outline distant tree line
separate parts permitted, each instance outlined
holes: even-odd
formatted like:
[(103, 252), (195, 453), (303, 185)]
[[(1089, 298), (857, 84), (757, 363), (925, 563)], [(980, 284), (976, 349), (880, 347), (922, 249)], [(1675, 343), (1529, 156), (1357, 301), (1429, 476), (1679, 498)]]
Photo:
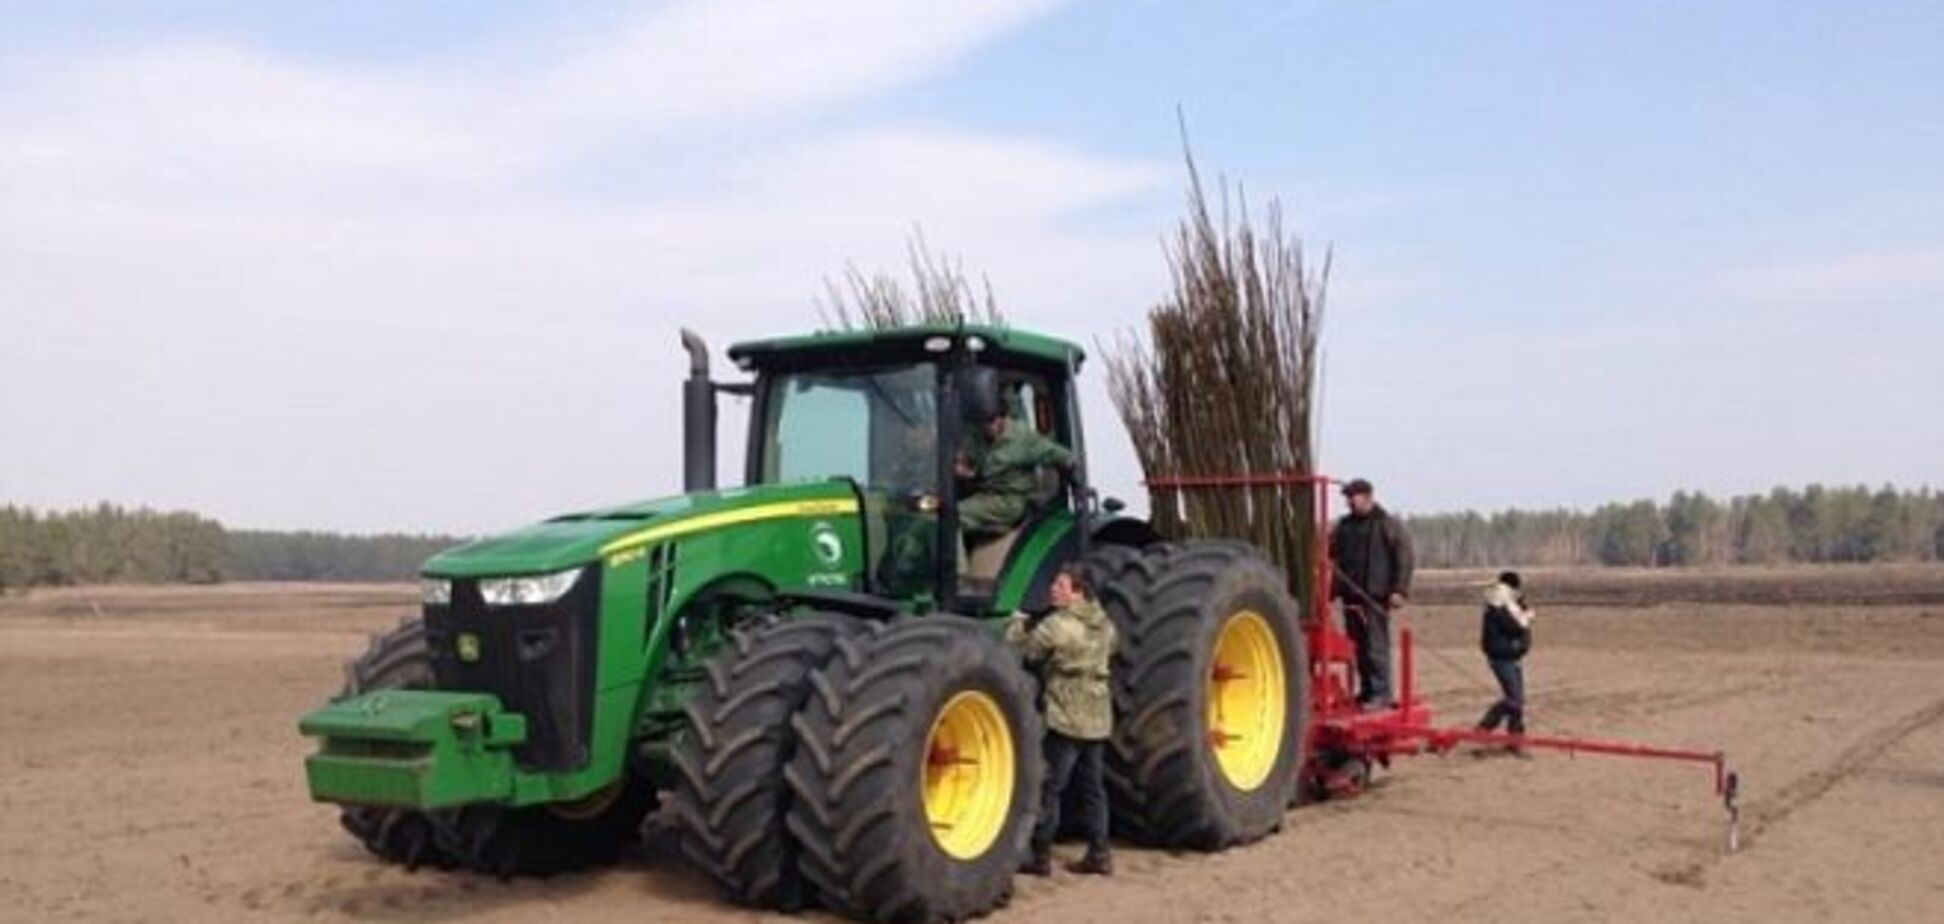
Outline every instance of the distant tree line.
[[(1811, 486), (1719, 500), (1699, 492), (1676, 492), (1665, 504), (1649, 500), (1610, 504), (1591, 510), (1468, 512), (1406, 517), (1421, 564), (1430, 567), (1614, 565), (1659, 566), (1944, 560), (1944, 491)], [(461, 537), (405, 534), (349, 535), (310, 531), (229, 530), (213, 519), (189, 512), (167, 512), (105, 504), (64, 513), (0, 504), (0, 592), (30, 587), (99, 583), (215, 583), (228, 580), (363, 581), (410, 579), (431, 555), (466, 541)]]
[(353, 581), (409, 579), (432, 554), (464, 541), (455, 537), (424, 535), (349, 535), (304, 531), (228, 530), (215, 520), (187, 512), (165, 512), (103, 503), (88, 509), (40, 512), (15, 505), (0, 506), (0, 592), (28, 587), (100, 583), (212, 583), (235, 580)]
[(1593, 510), (1504, 511), (1488, 515), (1470, 512), (1406, 517), (1421, 564), (1432, 567), (1553, 566), (1578, 565), (1662, 566), (1828, 562), (1944, 561), (1944, 494), (1928, 489), (1809, 486), (1800, 490), (1777, 488), (1765, 495), (1744, 495), (1722, 501), (1700, 492), (1677, 491), (1665, 504), (1649, 500), (1609, 504)]
[(309, 531), (289, 532), (239, 530), (227, 532), (225, 575), (236, 580), (346, 581), (398, 580), (414, 578), (428, 557), (466, 541), (456, 537), (401, 534), (351, 535)]

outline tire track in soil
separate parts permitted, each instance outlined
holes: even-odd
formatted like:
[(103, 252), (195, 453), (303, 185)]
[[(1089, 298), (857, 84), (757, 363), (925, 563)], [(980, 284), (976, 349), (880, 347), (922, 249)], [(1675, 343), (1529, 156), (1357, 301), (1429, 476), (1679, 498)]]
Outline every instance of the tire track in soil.
[(1831, 763), (1794, 780), (1771, 796), (1745, 809), (1741, 848), (1747, 849), (1761, 833), (1785, 820), (1796, 811), (1822, 797), (1838, 784), (1865, 769), (1867, 765), (1902, 740), (1944, 717), (1944, 696), (1888, 725), (1882, 726), (1840, 753)]
[[(1838, 754), (1828, 765), (1797, 778), (1772, 795), (1743, 809), (1739, 849), (1747, 850), (1761, 833), (1828, 793), (1836, 785), (1853, 776), (1868, 773), (1868, 765), (1899, 742), (1944, 717), (1944, 696), (1896, 721), (1879, 728)], [(1686, 708), (1777, 690), (1786, 684), (1764, 681), (1698, 694), (1674, 695), (1638, 694), (1630, 705), (1639, 705), (1664, 697), (1663, 708)], [(1651, 877), (1669, 885), (1693, 888), (1702, 887), (1706, 870), (1730, 855), (1724, 850), (1709, 850), (1700, 859), (1666, 864), (1648, 872)], [(1438, 816), (1473, 822), (1539, 830), (1557, 830), (1544, 822), (1523, 822), (1480, 814), (1429, 812), (1388, 807), (1391, 814)], [(1584, 693), (1574, 698), (1570, 688), (1560, 691), (1575, 699), (1575, 707), (1616, 699), (1616, 694)], [(1465, 898), (1446, 911), (1461, 911), (1475, 904), (1479, 896)], [(1669, 840), (1636, 837), (1633, 845), (1670, 844)], [(1940, 785), (1942, 776), (1923, 780), (1927, 785)]]
[[(1844, 750), (1827, 765), (1795, 779), (1771, 796), (1744, 808), (1740, 836), (1739, 852), (1746, 852), (1762, 833), (1785, 820), (1799, 809), (1816, 801), (1844, 780), (1867, 773), (1869, 764), (1899, 742), (1944, 717), (1944, 698), (1940, 698), (1898, 720), (1879, 728)], [(1652, 877), (1666, 884), (1701, 889), (1708, 869), (1734, 855), (1723, 849), (1714, 849), (1691, 860), (1666, 864), (1650, 872)]]

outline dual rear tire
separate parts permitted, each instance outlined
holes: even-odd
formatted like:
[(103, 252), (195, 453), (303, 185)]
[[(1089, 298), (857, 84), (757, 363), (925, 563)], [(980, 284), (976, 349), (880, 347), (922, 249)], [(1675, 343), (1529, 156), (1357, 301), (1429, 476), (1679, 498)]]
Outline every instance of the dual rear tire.
[(705, 664), (705, 682), (685, 706), (686, 732), (677, 737), (671, 755), (677, 783), (670, 803), (683, 854), (732, 900), (747, 906), (792, 910), (802, 908), (811, 896), (799, 870), (796, 843), (784, 831), (784, 820), (794, 796), (784, 779), (784, 768), (795, 754), (797, 737), (790, 724), (810, 693), (810, 674), (829, 660), (838, 641), (863, 629), (857, 621), (839, 614), (813, 613), (756, 630), (734, 633), (728, 645)]
[[(1039, 813), (1041, 725), (1032, 682), (989, 625), (946, 616), (871, 625), (817, 614), (787, 622), (727, 649), (710, 668), (711, 687), (690, 706), (691, 729), (676, 749), (683, 782), (677, 798), (685, 851), (738, 902), (793, 909), (811, 902), (859, 919), (906, 922), (966, 919), (1004, 905)], [(1178, 849), (1221, 850), (1277, 831), (1296, 794), (1307, 734), (1307, 658), (1294, 604), (1278, 571), (1246, 543), (1198, 542), (1151, 548), (1098, 547), (1084, 563), (1120, 635), (1113, 680), (1117, 719), (1109, 754), (1108, 783), (1116, 833), (1140, 843)]]
[(813, 903), (853, 917), (890, 922), (961, 921), (1007, 902), (1038, 813), (1041, 727), (1032, 680), (987, 625), (949, 616), (875, 624), (830, 614), (809, 614), (737, 638), (707, 666), (708, 682), (688, 706), (689, 727), (673, 749), (679, 780), (673, 801), (683, 852), (733, 900), (750, 906), (795, 909)]
[(891, 922), (958, 921), (985, 913), (1008, 902), (1039, 811), (1043, 772), (1040, 750), (1043, 733), (1032, 680), (988, 625), (947, 616), (887, 624), (839, 642), (831, 663), (813, 677), (813, 694), (792, 723), (800, 746), (786, 773), (794, 799), (788, 815), (788, 831), (802, 847), (801, 869), (826, 907), (857, 918)]

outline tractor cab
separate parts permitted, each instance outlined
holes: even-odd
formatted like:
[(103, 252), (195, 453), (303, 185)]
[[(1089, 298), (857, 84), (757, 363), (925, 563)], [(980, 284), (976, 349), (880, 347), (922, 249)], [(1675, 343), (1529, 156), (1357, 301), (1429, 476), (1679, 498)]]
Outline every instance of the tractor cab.
[[(994, 529), (963, 521), (959, 511), (976, 487), (961, 466), (994, 413), (1080, 454), (1080, 424), (1073, 380), (1084, 354), (1078, 346), (1052, 338), (993, 326), (930, 325), (870, 332), (831, 332), (737, 344), (728, 353), (737, 366), (757, 376), (749, 385), (709, 385), (709, 390), (747, 393), (752, 399), (745, 477), (750, 486), (839, 479), (855, 491), (863, 523), (864, 561), (853, 590), (931, 608), (977, 613), (1041, 607), (1053, 568), (1079, 554), (1086, 506), (1084, 467), (1041, 467), (1017, 521)], [(690, 426), (690, 436), (709, 440), (709, 426)], [(691, 457), (713, 452), (709, 447), (690, 446)], [(690, 402), (691, 415), (714, 412)]]

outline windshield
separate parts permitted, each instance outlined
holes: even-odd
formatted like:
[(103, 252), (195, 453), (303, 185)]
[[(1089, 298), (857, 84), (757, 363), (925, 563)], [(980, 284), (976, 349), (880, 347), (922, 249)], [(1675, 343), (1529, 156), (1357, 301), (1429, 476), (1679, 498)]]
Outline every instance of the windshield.
[(778, 373), (770, 380), (762, 451), (762, 480), (769, 483), (846, 476), (863, 485), (907, 493), (936, 493), (937, 473), (936, 366), (927, 363), (832, 372)]

